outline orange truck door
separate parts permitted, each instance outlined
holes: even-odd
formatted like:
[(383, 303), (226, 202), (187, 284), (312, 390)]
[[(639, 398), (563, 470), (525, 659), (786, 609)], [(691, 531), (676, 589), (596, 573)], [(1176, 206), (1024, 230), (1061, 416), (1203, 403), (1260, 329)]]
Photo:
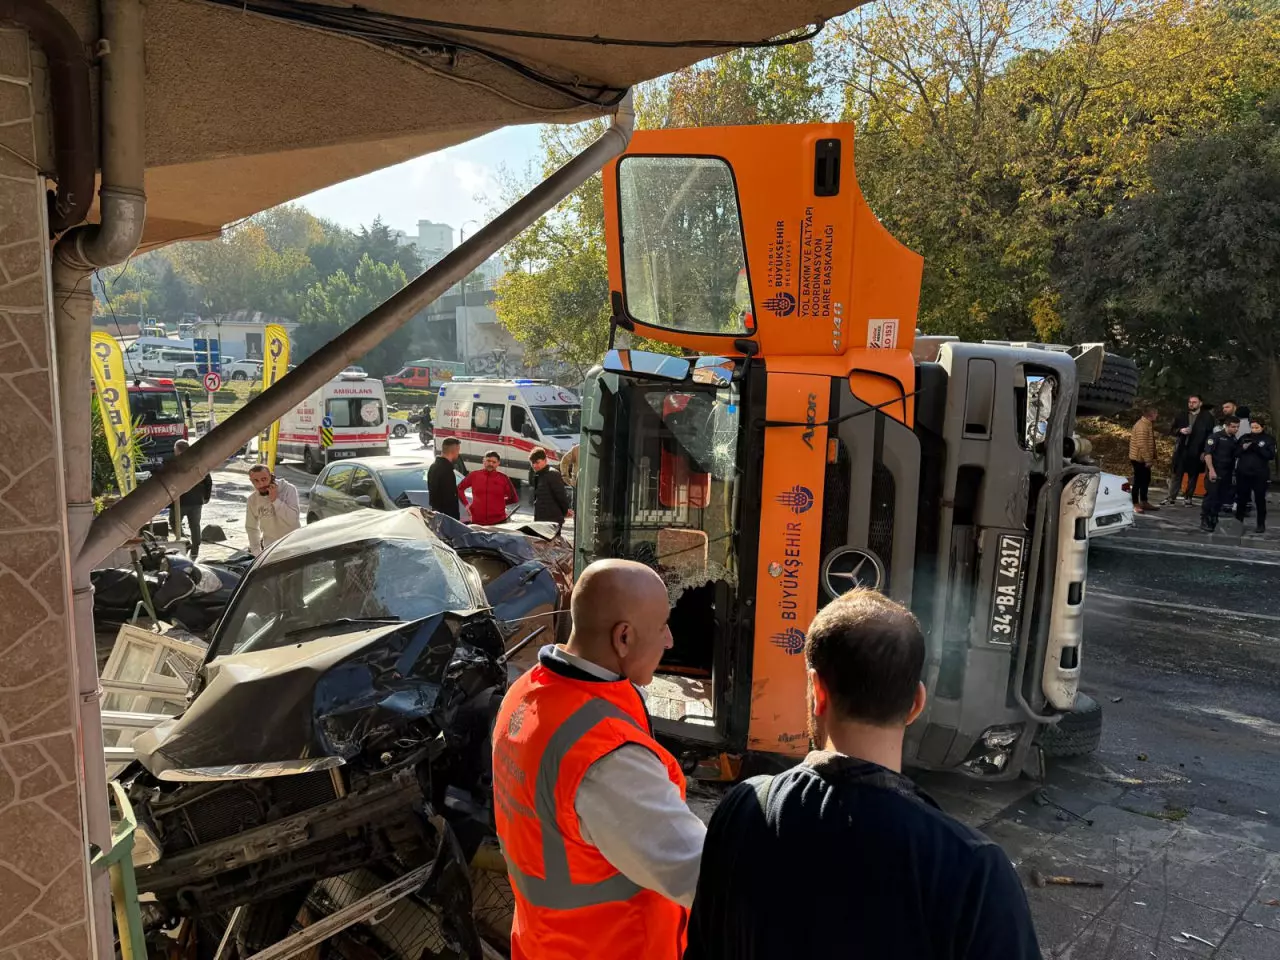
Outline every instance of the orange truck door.
[[(604, 188), (610, 287), (624, 314), (644, 336), (705, 354), (742, 354), (734, 341), (751, 339), (772, 370), (849, 377), (853, 391), (868, 403), (886, 402), (915, 389), (912, 354), (923, 260), (892, 237), (868, 207), (855, 180), (852, 124), (804, 125), (703, 128), (636, 132), (626, 153), (604, 169)], [(912, 404), (908, 402), (886, 412), (910, 424)]]

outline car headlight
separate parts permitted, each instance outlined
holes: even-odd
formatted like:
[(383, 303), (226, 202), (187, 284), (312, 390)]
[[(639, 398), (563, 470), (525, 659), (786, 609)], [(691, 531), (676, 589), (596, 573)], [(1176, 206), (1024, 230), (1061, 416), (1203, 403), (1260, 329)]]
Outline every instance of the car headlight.
[(162, 857), (162, 849), (157, 839), (148, 827), (140, 823), (135, 828), (133, 835), (133, 842), (132, 861), (135, 867), (143, 867), (159, 862)]

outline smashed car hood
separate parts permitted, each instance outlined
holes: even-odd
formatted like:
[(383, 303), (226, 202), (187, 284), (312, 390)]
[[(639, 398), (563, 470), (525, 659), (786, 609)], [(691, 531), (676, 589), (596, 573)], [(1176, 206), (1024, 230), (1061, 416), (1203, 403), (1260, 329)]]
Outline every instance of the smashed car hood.
[(341, 633), (279, 648), (217, 657), (205, 666), (207, 683), (186, 712), (138, 736), (132, 743), (138, 759), (149, 772), (162, 780), (191, 779), (180, 772), (281, 763), (326, 757), (344, 759), (357, 753), (366, 739), (408, 716), (426, 716), (435, 708), (443, 676), (458, 643), (444, 613), (413, 622), (344, 628)]
[(314, 553), (361, 540), (398, 539), (433, 541), (439, 539), (428, 526), (420, 511), (411, 509), (389, 511), (363, 508), (310, 523), (290, 533), (267, 549), (259, 561), (259, 565), (269, 565), (308, 553)]

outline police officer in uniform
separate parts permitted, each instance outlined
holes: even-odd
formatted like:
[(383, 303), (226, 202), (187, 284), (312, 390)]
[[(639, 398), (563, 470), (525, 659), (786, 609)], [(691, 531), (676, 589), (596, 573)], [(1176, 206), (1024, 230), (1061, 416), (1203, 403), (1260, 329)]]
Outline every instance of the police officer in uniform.
[(1214, 434), (1205, 441), (1203, 460), (1208, 473), (1205, 496), (1202, 503), (1201, 528), (1209, 533), (1215, 530), (1220, 510), (1231, 490), (1237, 456), (1239, 419), (1233, 415), (1224, 419), (1222, 432)]
[(1243, 522), (1250, 496), (1255, 501), (1256, 532), (1260, 534), (1265, 532), (1266, 496), (1272, 462), (1276, 454), (1276, 443), (1274, 438), (1265, 431), (1265, 425), (1255, 417), (1250, 424), (1251, 432), (1238, 440), (1238, 453), (1236, 487), (1237, 496), (1236, 509), (1236, 518)]

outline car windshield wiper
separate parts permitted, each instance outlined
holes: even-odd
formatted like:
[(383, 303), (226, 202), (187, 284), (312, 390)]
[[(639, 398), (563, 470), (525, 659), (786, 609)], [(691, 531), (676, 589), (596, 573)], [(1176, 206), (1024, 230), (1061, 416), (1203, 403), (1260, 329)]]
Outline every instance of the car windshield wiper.
[(334, 620), (296, 628), (283, 634), (281, 638), (286, 639), (295, 635), (336, 627), (372, 623), (396, 623), (403, 622), (403, 618), (390, 616), (388, 617), (345, 617)]

